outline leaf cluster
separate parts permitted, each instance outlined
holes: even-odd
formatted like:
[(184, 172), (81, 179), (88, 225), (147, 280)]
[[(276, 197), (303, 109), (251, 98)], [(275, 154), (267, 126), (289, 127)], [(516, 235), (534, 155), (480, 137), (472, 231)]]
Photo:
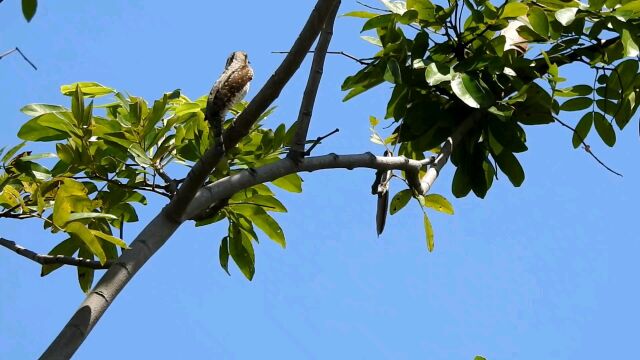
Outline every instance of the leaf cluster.
[[(46, 104), (30, 104), (21, 109), (30, 118), (20, 129), (18, 135), (24, 141), (3, 154), (0, 178), (0, 217), (21, 219), (34, 218), (42, 220), (44, 227), (54, 233), (64, 233), (67, 238), (50, 251), (50, 255), (77, 256), (88, 259), (96, 258), (103, 264), (118, 257), (117, 247), (126, 249), (122, 230), (125, 223), (138, 221), (136, 205), (147, 205), (146, 193), (171, 198), (182, 180), (169, 175), (170, 172), (184, 173), (200, 158), (213, 142), (204, 115), (206, 96), (193, 101), (177, 90), (164, 94), (151, 105), (141, 98), (123, 93), (97, 83), (82, 82), (61, 86), (61, 92), (70, 98), (71, 107)], [(279, 224), (266, 212), (287, 212), (268, 185), (261, 184), (234, 195), (215, 211), (206, 212), (197, 218), (196, 225), (201, 226), (227, 219), (230, 233), (224, 238), (220, 264), (228, 271), (228, 254), (250, 280), (255, 266), (251, 241), (258, 241), (254, 225), (280, 245), (285, 247), (285, 237)], [(206, 183), (210, 183), (239, 171), (277, 161), (294, 133), (282, 123), (274, 130), (264, 128), (260, 122), (273, 112), (273, 108), (265, 112), (238, 146), (230, 150)], [(301, 178), (294, 174), (276, 180), (271, 183), (287, 191), (301, 192)], [(20, 152), (28, 141), (52, 143), (56, 152), (33, 155), (29, 152)], [(93, 269), (78, 267), (78, 276), (82, 290), (88, 291), (93, 281)], [(247, 104), (241, 101), (230, 110), (231, 116), (225, 123), (227, 127)], [(43, 277), (61, 265), (45, 265), (42, 270)], [(96, 103), (109, 95), (111, 101)], [(113, 235), (119, 229), (119, 238)]]
[[(640, 103), (635, 100), (640, 91), (638, 68), (640, 25), (640, 0), (592, 0), (587, 4), (574, 0), (509, 1), (497, 5), (485, 0), (450, 0), (445, 4), (437, 4), (428, 0), (382, 1), (387, 10), (382, 12), (356, 11), (345, 14), (365, 20), (361, 31), (375, 33), (362, 37), (378, 48), (371, 61), (355, 74), (346, 78), (342, 86), (347, 100), (381, 84), (391, 84), (392, 90), (384, 116), (396, 124), (390, 143), (400, 144), (399, 154), (416, 159), (424, 159), (424, 153), (440, 145), (473, 113), (481, 113), (481, 118), (455, 147), (451, 159), (456, 168), (451, 190), (456, 197), (463, 197), (472, 191), (479, 197), (484, 198), (499, 170), (516, 186), (521, 186), (526, 173), (515, 155), (528, 150), (526, 143), (526, 126), (551, 124), (568, 112), (582, 112), (582, 118), (575, 124), (572, 139), (574, 148), (582, 144), (593, 127), (605, 145), (614, 146), (616, 139), (616, 129), (621, 130), (630, 122)], [(584, 66), (594, 76), (585, 84), (561, 88), (560, 67), (569, 64)], [(510, 24), (514, 24), (521, 43), (512, 43), (513, 34), (508, 34)]]

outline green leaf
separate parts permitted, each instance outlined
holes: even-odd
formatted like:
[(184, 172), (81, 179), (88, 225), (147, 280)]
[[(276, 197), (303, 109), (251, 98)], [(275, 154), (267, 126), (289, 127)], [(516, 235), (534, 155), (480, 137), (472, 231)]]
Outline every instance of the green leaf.
[(66, 108), (58, 105), (42, 104), (30, 104), (21, 108), (20, 111), (29, 116), (35, 117), (46, 113), (57, 112), (70, 111)]
[(90, 230), (93, 235), (101, 239), (117, 246), (124, 249), (128, 249), (128, 247), (126, 243), (121, 239), (97, 230)]
[(636, 57), (640, 53), (638, 45), (633, 36), (627, 29), (623, 29), (622, 32), (621, 39), (624, 49), (624, 57)]
[(434, 248), (434, 235), (432, 225), (426, 213), (424, 213), (423, 216), (423, 221), (427, 242), (428, 252), (432, 252)]
[(19, 144), (11, 148), (2, 158), (2, 163), (7, 163), (20, 149), (26, 145), (26, 141), (24, 141)]
[(234, 205), (233, 208), (234, 211), (246, 216), (252, 222), (272, 240), (284, 248), (286, 247), (286, 243), (284, 234), (278, 223), (259, 206), (249, 205)]
[(231, 225), (229, 232), (229, 251), (236, 264), (248, 280), (252, 280), (255, 272), (255, 257), (252, 243), (250, 239), (239, 229), (237, 225)]
[(576, 7), (570, 7), (568, 8), (564, 8), (559, 10), (555, 12), (555, 17), (563, 26), (567, 26), (571, 24), (575, 19), (578, 8)]
[(572, 139), (572, 143), (574, 148), (578, 148), (586, 138), (591, 129), (593, 124), (594, 112), (589, 112), (582, 117), (576, 126), (573, 135)]
[(595, 128), (598, 134), (606, 145), (610, 147), (614, 146), (616, 141), (616, 135), (612, 125), (607, 120), (601, 113), (593, 113), (593, 117)]
[(506, 151), (502, 151), (499, 155), (494, 155), (494, 159), (495, 159), (501, 171), (508, 177), (510, 181), (515, 187), (519, 187), (523, 183), (525, 176), (524, 170), (515, 156), (510, 152)]
[[(77, 274), (79, 283), (81, 288), (83, 292), (88, 293), (90, 290), (93, 282), (94, 276), (94, 269), (89, 268), (85, 267), (77, 267)], [(94, 259), (94, 257), (90, 250), (85, 246), (80, 246), (78, 255), (81, 258), (92, 260)]]
[(593, 88), (589, 85), (576, 85), (566, 88), (562, 89), (558, 89), (554, 92), (554, 96), (562, 97), (566, 97), (585, 96), (592, 94)]
[(378, 125), (380, 121), (374, 116), (369, 116), (370, 127), (371, 126), (373, 128)]
[(37, 9), (37, 0), (22, 0), (22, 10), (24, 18), (29, 22), (31, 21), (35, 14)]
[[(70, 137), (70, 133), (64, 130), (53, 128), (50, 126), (55, 126), (59, 128), (65, 126), (59, 118), (56, 119), (55, 113), (49, 113), (33, 118), (22, 125), (18, 133), (18, 138), (29, 141), (43, 141), (45, 142), (50, 141), (63, 140)], [(57, 125), (49, 120), (58, 121)]]
[(487, 85), (479, 79), (476, 79), (464, 73), (454, 73), (451, 82), (451, 86), (453, 91), (457, 97), (469, 106), (475, 108), (488, 108), (494, 103), (494, 97)]
[(437, 194), (429, 194), (424, 197), (424, 205), (437, 211), (450, 215), (454, 215), (454, 210), (452, 205), (446, 198), (441, 195)]
[(379, 38), (370, 36), (361, 36), (362, 39), (374, 45), (381, 47), (383, 46)]
[[(616, 16), (620, 16), (626, 20), (640, 16), (640, 1), (634, 0), (636, 1), (631, 1), (615, 9), (612, 13)], [(614, 5), (619, 3), (617, 1)]]
[(229, 240), (228, 242), (229, 237), (225, 236), (222, 240), (219, 249), (219, 259), (221, 267), (223, 268), (228, 275), (230, 275), (230, 273), (228, 269), (229, 257), (229, 244), (228, 246)]
[(94, 82), (78, 82), (73, 84), (65, 85), (61, 86), (61, 93), (68, 96), (72, 96), (76, 90), (76, 87), (79, 87), (83, 94), (87, 97), (99, 97), (110, 94), (115, 93), (114, 89), (106, 87), (98, 83)]
[(528, 14), (528, 19), (530, 23), (533, 30), (539, 35), (545, 38), (547, 38), (549, 34), (549, 22), (546, 14), (541, 8), (537, 7), (530, 7)]
[(110, 214), (95, 213), (87, 212), (79, 212), (70, 214), (67, 220), (67, 222), (76, 221), (74, 220), (93, 219), (104, 219), (115, 220), (119, 219), (117, 217)]
[(365, 11), (352, 11), (342, 15), (342, 16), (347, 17), (352, 17), (369, 19), (378, 16), (379, 14), (369, 12)]
[(426, 67), (425, 74), (426, 80), (430, 86), (434, 86), (442, 82), (447, 81), (451, 81), (452, 77), (451, 75), (451, 71), (449, 67), (441, 64), (435, 63), (431, 63)]
[(402, 84), (401, 72), (400, 67), (398, 63), (394, 58), (390, 58), (387, 65), (383, 78), (386, 81), (395, 84)]
[(487, 359), (481, 356), (475, 356), (474, 360), (485, 360)]
[(273, 181), (271, 183), (276, 186), (284, 190), (295, 193), (302, 193), (302, 180), (300, 176), (294, 173), (280, 178)]
[(261, 195), (257, 194), (259, 195), (254, 195), (250, 197), (243, 200), (238, 201), (242, 203), (260, 206), (266, 211), (277, 212), (281, 212), (286, 213), (287, 211), (286, 207), (278, 200), (274, 197), (269, 195)]
[[(47, 255), (55, 256), (59, 255), (64, 256), (71, 256), (78, 250), (79, 246), (78, 242), (70, 237), (60, 243), (53, 248)], [(64, 264), (61, 263), (57, 264), (51, 264), (43, 265), (42, 267), (40, 276), (44, 277), (62, 266)]]
[(77, 236), (87, 247), (91, 252), (97, 256), (101, 264), (105, 263), (107, 259), (103, 249), (95, 235), (80, 222), (73, 222), (66, 225), (65, 230), (68, 233)]
[(577, 97), (568, 100), (560, 106), (560, 110), (565, 111), (578, 111), (586, 109), (593, 105), (593, 99), (589, 97)]
[(396, 15), (394, 14), (384, 14), (371, 18), (365, 22), (361, 31), (362, 32), (373, 29), (380, 28), (385, 28), (395, 21)]
[(454, 177), (452, 183), (452, 191), (453, 195), (457, 198), (461, 198), (466, 196), (471, 190), (471, 186), (468, 175), (463, 171), (461, 167), (457, 167), (456, 172), (455, 170)]
[(504, 19), (507, 18), (515, 18), (521, 16), (526, 15), (528, 10), (528, 6), (522, 3), (518, 2), (510, 2), (505, 5), (501, 14), (500, 13), (500, 18)]
[(391, 201), (389, 209), (390, 214), (393, 215), (402, 209), (408, 203), (412, 196), (412, 192), (408, 189), (405, 189), (395, 194)]

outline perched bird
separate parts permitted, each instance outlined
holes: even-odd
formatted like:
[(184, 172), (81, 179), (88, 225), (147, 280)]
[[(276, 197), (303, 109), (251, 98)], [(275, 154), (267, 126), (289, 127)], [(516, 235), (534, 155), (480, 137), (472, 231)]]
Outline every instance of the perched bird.
[(249, 89), (250, 82), (253, 78), (253, 70), (251, 67), (246, 53), (242, 51), (236, 51), (231, 54), (226, 61), (225, 70), (213, 86), (208, 97), (205, 117), (211, 127), (217, 147), (224, 148), (222, 136), (223, 124), (226, 114), (233, 105), (243, 99)]
[[(376, 218), (376, 228), (378, 237), (383, 231), (385, 226), (389, 200), (389, 186), (392, 174), (392, 171), (378, 170), (376, 173), (376, 177), (374, 182), (372, 185), (372, 194), (378, 196)], [(385, 157), (393, 156), (392, 151), (386, 150), (384, 154)]]

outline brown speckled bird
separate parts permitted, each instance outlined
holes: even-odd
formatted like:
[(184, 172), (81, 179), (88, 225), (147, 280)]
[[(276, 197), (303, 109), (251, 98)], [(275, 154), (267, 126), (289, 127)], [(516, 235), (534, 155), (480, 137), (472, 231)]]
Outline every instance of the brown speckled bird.
[(223, 147), (222, 132), (224, 119), (229, 109), (236, 103), (243, 99), (248, 91), (250, 82), (253, 78), (253, 71), (249, 64), (248, 58), (246, 53), (241, 51), (236, 51), (229, 56), (226, 63), (225, 70), (212, 88), (208, 97), (206, 119), (209, 123), (212, 130), (217, 147)]

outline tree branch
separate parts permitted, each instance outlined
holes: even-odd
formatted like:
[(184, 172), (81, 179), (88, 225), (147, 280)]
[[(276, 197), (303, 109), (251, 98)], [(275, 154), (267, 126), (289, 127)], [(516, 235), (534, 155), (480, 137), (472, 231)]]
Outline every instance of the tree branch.
[[(211, 149), (196, 164), (172, 200), (141, 232), (117, 261), (103, 276), (88, 295), (60, 333), (44, 353), (40, 359), (69, 359), (76, 351), (110, 305), (125, 286), (155, 252), (160, 249), (181, 224), (185, 210), (223, 154)], [(245, 136), (258, 118), (279, 95), (282, 89), (297, 70), (319, 33), (329, 14), (337, 0), (318, 0), (314, 8), (289, 53), (272, 76), (230, 127), (224, 132), (225, 149), (231, 149)]]
[(108, 269), (113, 264), (113, 260), (107, 260), (106, 264), (102, 264), (98, 261), (85, 258), (78, 258), (60, 255), (47, 255), (39, 254), (33, 251), (23, 247), (10, 240), (0, 237), (0, 245), (18, 254), (42, 265), (55, 264), (59, 264), (96, 269)]
[[(255, 185), (272, 181), (290, 174), (300, 172), (311, 172), (324, 169), (343, 169), (366, 168), (380, 170), (402, 170), (406, 172), (409, 185), (423, 194), (429, 191), (438, 176), (440, 170), (450, 156), (453, 145), (457, 143), (472, 126), (474, 121), (480, 115), (471, 115), (446, 142), (441, 153), (437, 156), (421, 160), (409, 159), (403, 156), (376, 156), (371, 153), (341, 155), (333, 154), (305, 158), (298, 164), (286, 158), (256, 169), (246, 170), (224, 178), (208, 185), (199, 192), (189, 206), (185, 214), (186, 218), (199, 214), (213, 204), (232, 195), (237, 192)], [(421, 180), (419, 176), (419, 170), (429, 166), (427, 173)]]
[(317, 93), (322, 76), (326, 55), (333, 33), (334, 22), (341, 2), (337, 1), (332, 10), (324, 25), (315, 49), (309, 76), (302, 99), (298, 116), (296, 123), (296, 131), (287, 157), (292, 159), (298, 161), (305, 156), (305, 145)]

